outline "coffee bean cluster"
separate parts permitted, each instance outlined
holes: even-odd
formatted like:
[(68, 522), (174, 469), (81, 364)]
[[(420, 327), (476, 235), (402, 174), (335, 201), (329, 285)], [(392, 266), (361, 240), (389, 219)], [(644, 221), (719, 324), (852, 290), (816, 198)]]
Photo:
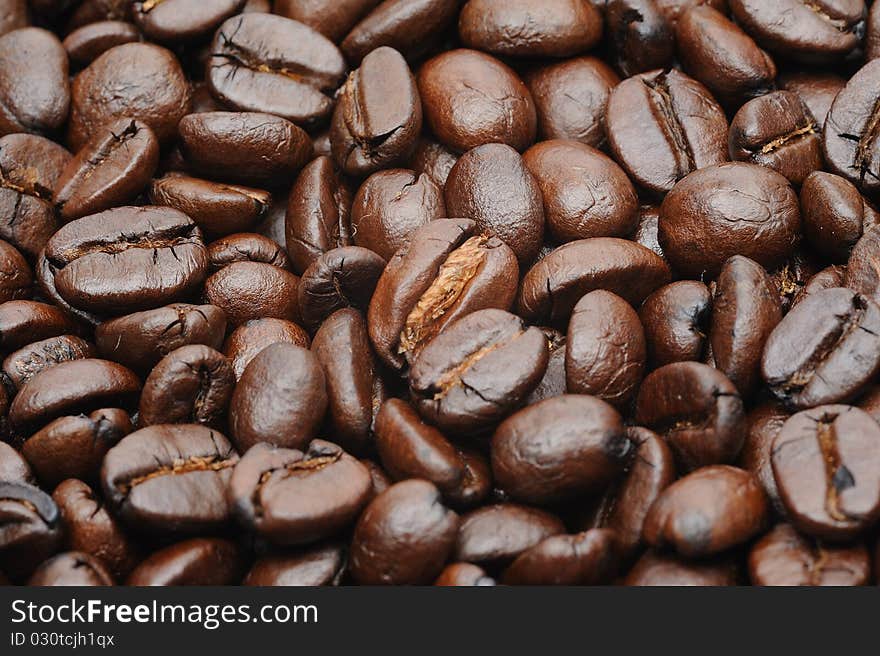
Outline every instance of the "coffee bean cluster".
[(41, 585), (302, 585), (397, 584), (858, 585), (876, 582), (880, 565), (880, 62), (880, 0), (822, 0), (0, 0), (0, 581)]

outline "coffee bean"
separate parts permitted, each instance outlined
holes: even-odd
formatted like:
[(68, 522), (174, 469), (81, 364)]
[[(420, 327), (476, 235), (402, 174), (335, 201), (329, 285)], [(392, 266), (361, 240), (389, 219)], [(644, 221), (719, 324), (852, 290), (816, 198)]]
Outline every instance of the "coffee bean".
[(612, 39), (617, 67), (627, 76), (652, 70), (670, 68), (674, 57), (674, 39), (672, 25), (664, 15), (654, 0), (613, 0), (606, 4), (605, 10), (608, 33)]
[(616, 570), (617, 560), (617, 546), (614, 532), (606, 529), (596, 529), (573, 535), (559, 535), (550, 537), (520, 555), (504, 572), (502, 582), (507, 585), (596, 585), (610, 580)]
[(880, 480), (875, 446), (880, 438), (880, 427), (871, 416), (858, 408), (840, 405), (824, 405), (795, 414), (785, 422), (772, 445), (772, 466), (779, 493), (792, 524), (807, 535), (837, 541), (850, 539), (860, 534), (880, 517)]
[(72, 63), (85, 67), (105, 52), (116, 46), (139, 41), (141, 37), (137, 28), (130, 23), (116, 20), (107, 20), (88, 24), (74, 30), (63, 40), (62, 44)]
[(815, 274), (809, 278), (804, 286), (798, 292), (792, 302), (792, 307), (811, 294), (826, 289), (843, 286), (846, 272), (844, 266), (832, 265)]
[(218, 239), (212, 242), (207, 249), (210, 268), (215, 271), (236, 262), (254, 262), (268, 264), (284, 270), (290, 270), (288, 257), (284, 249), (271, 239), (262, 235), (254, 233), (236, 233)]
[(25, 0), (15, 0), (6, 5), (4, 13), (0, 20), (0, 35), (10, 32), (17, 29), (27, 27), (30, 23), (28, 13), (29, 3)]
[(0, 482), (0, 565), (15, 580), (25, 580), (38, 565), (58, 550), (61, 544), (62, 534), (58, 508), (52, 498), (37, 487), (25, 483), (11, 482)]
[(673, 555), (656, 553), (649, 551), (642, 556), (626, 577), (624, 584), (630, 586), (737, 586), (737, 580), (735, 568), (726, 563), (686, 560)]
[(837, 262), (844, 262), (848, 259), (853, 248), (864, 232), (880, 222), (880, 216), (859, 192), (853, 184), (844, 178), (824, 171), (815, 171), (806, 178), (800, 191), (800, 202), (803, 221), (803, 231), (812, 248), (822, 255)]
[(66, 552), (57, 555), (44, 562), (34, 573), (28, 581), (28, 586), (109, 586), (114, 584), (112, 577), (101, 562), (86, 553), (78, 552)]
[(832, 103), (836, 96), (846, 83), (846, 79), (834, 73), (828, 72), (804, 72), (784, 71), (777, 77), (777, 84), (780, 88), (797, 93), (804, 102), (817, 122), (817, 126), (821, 129), (824, 124)]
[(0, 480), (12, 483), (18, 483), (35, 484), (36, 480), (29, 464), (19, 452), (13, 447), (5, 442), (0, 442)]
[(57, 18), (61, 18), (66, 11), (74, 10), (72, 14), (67, 21), (66, 28), (70, 30), (98, 21), (109, 20), (122, 20), (128, 18), (130, 11), (130, 4), (124, 0), (84, 0), (80, 3), (64, 0), (57, 2), (51, 2), (51, 0), (36, 0), (36, 4), (42, 5), (42, 14)]
[(292, 344), (306, 349), (310, 348), (310, 340), (306, 331), (293, 322), (281, 319), (269, 318), (262, 318), (248, 321), (236, 328), (229, 336), (223, 344), (223, 352), (231, 362), (236, 381), (240, 379), (244, 370), (254, 357), (268, 346), (279, 342)]
[(661, 257), (665, 259), (663, 250), (659, 243), (658, 236), (659, 208), (655, 206), (644, 205), (638, 209), (637, 217), (638, 225), (631, 238), (635, 242), (647, 248)]
[(299, 277), (276, 266), (260, 262), (241, 261), (232, 263), (215, 272), (205, 281), (203, 298), (206, 303), (216, 306), (224, 312), (230, 325), (236, 327), (250, 320), (264, 318), (276, 318), (290, 320), (297, 320), (299, 316), (297, 304), (297, 290), (299, 283)]
[(457, 587), (461, 586), (465, 587), (480, 586), (492, 586), (496, 585), (495, 580), (488, 576), (483, 569), (475, 565), (468, 563), (454, 563), (446, 567), (441, 573), (434, 583), (435, 586), (453, 586)]
[(42, 340), (66, 334), (79, 334), (82, 328), (71, 317), (52, 305), (31, 300), (12, 300), (0, 304), (0, 349), (4, 352), (13, 351), (29, 344), (36, 340)]
[(660, 367), (675, 362), (701, 360), (707, 343), (707, 336), (711, 313), (712, 296), (705, 284), (696, 281), (684, 280), (671, 283), (660, 288), (647, 297), (639, 310), (639, 317), (644, 330), (648, 358), (653, 367)]
[(178, 543), (155, 552), (138, 565), (128, 578), (127, 585), (134, 586), (232, 585), (238, 583), (244, 571), (243, 555), (238, 547), (231, 541), (218, 538), (195, 538)]
[(273, 12), (305, 24), (322, 34), (333, 41), (338, 43), (361, 18), (382, 1), (380, 0), (276, 0), (273, 4)]
[(32, 294), (33, 276), (29, 265), (20, 252), (13, 246), (7, 242), (0, 240), (0, 303), (12, 300), (29, 298)]
[(844, 280), (847, 287), (864, 295), (876, 302), (880, 302), (880, 272), (877, 268), (877, 263), (880, 256), (880, 224), (875, 224), (866, 231), (853, 248), (848, 261)]
[(530, 405), (539, 401), (566, 393), (566, 376), (565, 369), (566, 347), (566, 336), (558, 331), (545, 327), (542, 331), (546, 339), (549, 352), (547, 367), (542, 378), (526, 399), (526, 405)]
[(420, 138), (417, 142), (414, 150), (406, 165), (419, 174), (427, 174), (440, 188), (444, 187), (450, 171), (457, 161), (457, 157), (444, 146), (430, 139)]
[(539, 544), (548, 537), (565, 533), (563, 523), (552, 514), (538, 509), (510, 503), (484, 506), (470, 512), (462, 517), (456, 541), (453, 559), (489, 565), (503, 565), (511, 562), (522, 553)]
[(747, 415), (748, 430), (738, 461), (739, 466), (752, 473), (764, 489), (777, 515), (784, 515), (785, 511), (779, 496), (771, 464), (772, 445), (783, 424), (790, 416), (781, 405), (769, 402), (758, 406)]
[(209, 35), (226, 19), (239, 12), (244, 4), (244, 0), (210, 0), (206, 4), (200, 0), (139, 0), (133, 3), (132, 18), (147, 38), (161, 42), (176, 43), (196, 40)]
[(868, 12), (866, 35), (866, 57), (869, 61), (877, 58), (880, 53), (880, 10), (872, 3)]
[(288, 555), (273, 555), (262, 557), (255, 562), (243, 581), (243, 585), (252, 586), (338, 586), (347, 568), (346, 552), (335, 543)]

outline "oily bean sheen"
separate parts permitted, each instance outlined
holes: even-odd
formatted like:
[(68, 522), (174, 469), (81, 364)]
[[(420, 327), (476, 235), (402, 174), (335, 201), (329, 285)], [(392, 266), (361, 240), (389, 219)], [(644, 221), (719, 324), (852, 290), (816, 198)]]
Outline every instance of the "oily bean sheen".
[(247, 366), (235, 388), (229, 404), (229, 422), (231, 438), (241, 452), (260, 442), (291, 448), (303, 448), (315, 436), (323, 419), (327, 404), (325, 376), (316, 357), (306, 349), (291, 344), (280, 343), (269, 346), (253, 358)]
[(272, 239), (256, 233), (237, 233), (216, 239), (207, 247), (210, 267), (215, 271), (236, 262), (252, 262), (268, 264), (283, 270), (290, 270), (288, 257), (284, 249)]
[(503, 56), (566, 57), (579, 54), (590, 49), (598, 43), (602, 35), (602, 14), (592, 3), (578, 0), (550, 0), (542, 2), (531, 0), (468, 0), (462, 9), (459, 20), (458, 31), (462, 42), (469, 47)]
[(656, 368), (675, 362), (701, 360), (707, 341), (708, 326), (711, 315), (712, 295), (706, 285), (699, 281), (684, 280), (671, 283), (660, 288), (647, 297), (639, 310), (639, 316), (644, 330), (649, 363)]
[(500, 424), (492, 438), (492, 469), (496, 484), (516, 499), (531, 503), (546, 503), (585, 493), (600, 491), (620, 474), (633, 448), (624, 428), (621, 417), (609, 404), (590, 396), (569, 394), (544, 400), (519, 411)]
[(616, 537), (613, 531), (605, 529), (594, 529), (574, 535), (562, 535), (550, 537), (523, 553), (503, 572), (502, 583), (509, 585), (596, 585), (608, 582), (616, 571), (617, 561), (617, 550)]
[(139, 41), (141, 37), (137, 28), (130, 23), (118, 20), (107, 20), (88, 24), (76, 29), (69, 33), (62, 43), (70, 59), (71, 63), (86, 66), (103, 53), (116, 46)]
[(715, 465), (699, 469), (680, 479), (665, 489), (647, 515), (644, 526), (644, 537), (647, 543), (655, 547), (669, 546), (683, 556), (693, 558), (716, 554), (743, 543), (761, 531), (766, 521), (769, 507), (765, 493), (755, 478), (747, 471), (726, 465)]
[(39, 372), (57, 363), (93, 357), (96, 355), (94, 346), (81, 338), (74, 335), (61, 335), (43, 340), (39, 340), (10, 353), (3, 361), (2, 370), (14, 388), (19, 388)]
[(654, 0), (611, 0), (605, 6), (607, 31), (613, 40), (616, 66), (627, 76), (660, 68), (669, 68), (674, 56), (674, 36), (671, 22), (665, 17)]
[(148, 39), (172, 43), (193, 40), (210, 34), (223, 21), (240, 10), (245, 3), (244, 0), (169, 0), (145, 0), (133, 2), (132, 19)]
[(186, 585), (201, 586), (238, 584), (244, 569), (243, 558), (239, 548), (231, 541), (219, 538), (193, 538), (156, 551), (140, 563), (127, 579), (127, 586), (181, 586)]
[(101, 482), (105, 498), (111, 503), (116, 512), (133, 530), (154, 533), (198, 533), (222, 527), (230, 517), (225, 492), (232, 470), (240, 458), (224, 435), (205, 427), (191, 424), (149, 426), (124, 437), (104, 458), (101, 473)]
[(244, 579), (243, 585), (253, 586), (338, 586), (347, 568), (346, 554), (343, 548), (335, 544), (329, 544), (290, 554), (265, 556), (256, 561)]
[(51, 497), (37, 487), (25, 483), (11, 482), (0, 482), (0, 566), (15, 580), (24, 579), (44, 560), (60, 548), (63, 530), (57, 506)]
[(204, 301), (219, 308), (225, 313), (230, 326), (238, 326), (250, 320), (268, 317), (292, 320), (298, 319), (297, 292), (300, 278), (281, 268), (262, 262), (240, 261), (231, 263), (212, 274), (204, 283)]
[(639, 560), (630, 571), (623, 584), (629, 586), (732, 586), (737, 585), (736, 569), (724, 562), (718, 563), (712, 561), (686, 560), (671, 554), (659, 554), (649, 550)]
[(475, 50), (459, 49), (440, 54), (424, 64), (418, 74), (418, 85), (427, 124), (440, 142), (459, 154), (486, 143), (504, 143), (520, 151), (527, 149), (535, 140), (537, 124), (535, 105), (529, 90), (515, 72), (497, 59)]
[(407, 242), (392, 258), (378, 282), (368, 310), (368, 325), (371, 342), (384, 363), (399, 371), (415, 357), (428, 342), (452, 321), (476, 310), (490, 308), (509, 309), (514, 299), (518, 269), (513, 251), (496, 237), (481, 233), (476, 223), (466, 219), (437, 219), (415, 231)]
[(746, 426), (742, 400), (735, 386), (723, 373), (706, 365), (695, 362), (678, 362), (661, 367), (647, 376), (640, 387), (636, 404), (636, 422), (662, 435), (673, 449), (679, 469), (686, 472), (708, 465), (733, 462), (741, 449), (745, 436)]
[(659, 220), (659, 240), (665, 254), (674, 268), (685, 275), (697, 277), (704, 273), (714, 277), (728, 258), (734, 255), (743, 255), (768, 268), (775, 268), (793, 253), (799, 234), (801, 222), (797, 197), (786, 178), (772, 170), (755, 164), (737, 162), (713, 166), (695, 171), (676, 184), (662, 202)]
[(645, 335), (639, 316), (627, 302), (615, 294), (602, 290), (596, 290), (585, 295), (574, 307), (569, 324), (566, 346), (565, 364), (567, 389), (570, 393), (591, 395), (601, 399), (620, 409), (625, 408), (635, 394), (644, 374), (646, 365), (646, 344)]
[(859, 239), (852, 251), (846, 267), (845, 282), (847, 287), (863, 294), (876, 302), (880, 302), (880, 271), (877, 264), (880, 259), (880, 227), (876, 224)]
[(412, 152), (422, 126), (422, 108), (415, 80), (403, 56), (392, 48), (380, 47), (365, 57), (356, 71), (351, 74), (343, 87), (333, 116), (330, 137), (333, 156), (339, 167), (348, 175), (363, 176), (402, 161)]
[(79, 552), (66, 552), (57, 555), (44, 562), (34, 573), (28, 581), (28, 585), (41, 587), (46, 586), (106, 586), (113, 585), (113, 579), (102, 563), (90, 555)]
[(727, 117), (709, 91), (699, 82), (676, 70), (651, 71), (628, 78), (613, 89), (608, 100), (606, 127), (609, 145), (614, 156), (634, 182), (652, 192), (663, 193), (670, 191), (676, 182), (695, 170), (727, 161)]
[(273, 4), (274, 13), (299, 21), (311, 27), (328, 38), (338, 43), (359, 20), (381, 2), (381, 0), (276, 0)]
[(772, 467), (781, 499), (794, 526), (805, 534), (833, 541), (846, 541), (862, 533), (880, 517), (880, 464), (876, 447), (880, 438), (880, 427), (872, 417), (860, 409), (842, 405), (825, 405), (797, 413), (785, 422), (772, 446)]
[(796, 72), (788, 71), (780, 74), (777, 79), (778, 88), (796, 92), (805, 103), (821, 128), (824, 124), (832, 103), (836, 96), (846, 84), (846, 78), (831, 72)]
[(62, 220), (68, 221), (132, 202), (147, 185), (158, 164), (159, 156), (159, 143), (153, 132), (146, 124), (131, 119), (123, 118), (107, 124), (96, 131), (89, 140), (64, 169), (58, 181), (54, 196), (56, 208)]
[(453, 556), (457, 560), (485, 564), (507, 564), (522, 553), (539, 544), (546, 538), (565, 533), (565, 529), (561, 521), (552, 514), (536, 508), (510, 503), (484, 506), (470, 512), (462, 517)]
[(328, 119), (333, 108), (333, 95), (344, 78), (346, 67), (342, 54), (331, 41), (308, 26), (281, 16), (257, 13), (249, 13), (229, 18), (218, 28), (211, 46), (211, 57), (208, 63), (207, 79), (212, 95), (225, 105), (244, 111), (273, 114), (298, 124), (309, 124)]
[(762, 360), (762, 375), (773, 394), (781, 401), (792, 408), (803, 409), (825, 404), (845, 402), (858, 396), (867, 386), (880, 370), (880, 309), (875, 302), (848, 289), (832, 288), (811, 294), (793, 308), (776, 327), (767, 339)]
[(418, 173), (428, 174), (441, 188), (445, 185), (449, 173), (457, 160), (456, 156), (444, 146), (431, 139), (420, 138), (417, 142), (414, 150), (406, 165)]
[(752, 473), (764, 489), (775, 511), (780, 515), (785, 515), (784, 508), (780, 500), (771, 464), (772, 445), (779, 431), (789, 415), (781, 405), (771, 402), (761, 404), (751, 411), (747, 417), (748, 429), (745, 441), (738, 460), (738, 465)]
[(11, 482), (16, 482), (34, 484), (36, 480), (29, 464), (24, 458), (16, 449), (6, 442), (0, 443), (0, 480)]
[(7, 242), (0, 240), (0, 303), (16, 299), (29, 298), (32, 292), (33, 276), (29, 265), (20, 252), (13, 246)]
[(0, 350), (7, 352), (15, 350), (31, 343), (35, 340), (41, 340), (65, 334), (79, 334), (82, 328), (66, 313), (54, 306), (41, 302), (26, 300), (13, 300), (0, 304)]
[(550, 328), (541, 329), (547, 340), (549, 352), (548, 363), (543, 377), (527, 398), (526, 406), (548, 398), (566, 393), (565, 359), (566, 351), (566, 336), (558, 331)]
[(223, 352), (231, 361), (236, 380), (240, 379), (244, 370), (254, 357), (267, 347), (278, 342), (288, 343), (308, 349), (310, 345), (310, 341), (308, 333), (298, 325), (290, 321), (268, 317), (248, 321), (233, 330), (223, 344)]
[(207, 253), (197, 226), (185, 214), (170, 208), (148, 206), (144, 207), (120, 207), (72, 221), (55, 233), (46, 248), (46, 257), (54, 277), (54, 284), (61, 297), (73, 307), (92, 312), (117, 315), (154, 308), (187, 296), (201, 284), (207, 272)]

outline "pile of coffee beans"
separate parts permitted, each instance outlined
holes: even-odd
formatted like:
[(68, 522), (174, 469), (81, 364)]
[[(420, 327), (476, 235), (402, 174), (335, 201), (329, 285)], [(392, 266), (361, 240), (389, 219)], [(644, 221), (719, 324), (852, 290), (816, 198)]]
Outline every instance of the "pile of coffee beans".
[(880, 0), (322, 0), (0, 0), (0, 582), (38, 585), (367, 585), (388, 584), (865, 585), (880, 578), (880, 197)]

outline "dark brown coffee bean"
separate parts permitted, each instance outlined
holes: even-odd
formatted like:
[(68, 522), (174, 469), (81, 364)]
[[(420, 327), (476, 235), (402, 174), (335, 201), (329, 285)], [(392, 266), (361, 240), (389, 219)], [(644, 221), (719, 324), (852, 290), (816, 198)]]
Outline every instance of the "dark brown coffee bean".
[(782, 318), (781, 305), (775, 287), (764, 269), (752, 260), (741, 256), (734, 256), (725, 263), (714, 285), (712, 303), (711, 329), (708, 335), (715, 367), (727, 376), (743, 397), (750, 397), (760, 382), (760, 366), (765, 343), (770, 334)]
[(124, 316), (101, 323), (95, 330), (95, 338), (98, 351), (105, 358), (119, 362), (138, 372), (147, 373), (163, 357), (176, 349), (189, 344), (203, 344), (216, 349), (221, 346), (226, 329), (226, 317), (222, 310), (212, 305), (173, 304), (168, 306)]
[(741, 449), (745, 436), (746, 426), (742, 400), (735, 386), (723, 373), (704, 364), (693, 362), (678, 362), (661, 367), (646, 377), (639, 391), (636, 409), (636, 421), (662, 435), (673, 449), (679, 469), (686, 472), (707, 465), (733, 462)]
[(641, 245), (619, 238), (592, 238), (568, 243), (554, 250), (530, 269), (523, 278), (518, 300), (518, 311), (527, 321), (551, 324), (560, 329), (565, 329), (574, 306), (584, 294), (597, 289), (603, 289), (618, 295), (631, 304), (638, 305), (653, 291), (671, 280), (670, 268), (662, 258)]
[(750, 100), (741, 107), (732, 120), (729, 135), (730, 156), (733, 160), (750, 162), (771, 168), (784, 176), (794, 185), (800, 185), (809, 174), (822, 168), (821, 139), (819, 133), (821, 129), (805, 104), (796, 93), (789, 91), (777, 91)]
[(769, 402), (760, 405), (750, 411), (747, 417), (748, 428), (745, 441), (738, 460), (738, 465), (751, 473), (762, 486), (777, 515), (784, 515), (785, 511), (779, 496), (771, 464), (772, 445), (783, 424), (790, 416), (781, 405)]
[(0, 482), (0, 566), (15, 580), (24, 581), (39, 564), (58, 550), (61, 546), (62, 532), (58, 508), (50, 496), (38, 488), (24, 483), (10, 482)]
[(290, 269), (289, 261), (285, 250), (270, 238), (254, 233), (237, 233), (223, 237), (212, 242), (208, 247), (208, 256), (211, 269), (215, 271), (235, 262), (254, 262), (268, 264), (286, 270)]
[(112, 48), (100, 56), (74, 78), (71, 89), (71, 106), (67, 137), (71, 149), (78, 150), (103, 126), (116, 118), (133, 117), (149, 126), (163, 144), (175, 137), (178, 122), (189, 111), (190, 91), (179, 62), (170, 51), (152, 44), (129, 43)]
[(229, 406), (229, 423), (232, 439), (242, 453), (261, 441), (287, 448), (304, 448), (316, 434), (323, 419), (327, 404), (324, 373), (316, 357), (304, 348), (284, 343), (278, 343), (267, 347), (254, 357), (245, 369), (233, 393)]
[(133, 429), (129, 415), (123, 410), (111, 408), (93, 411), (90, 415), (69, 416), (56, 419), (27, 439), (22, 446), (22, 452), (43, 484), (50, 490), (67, 478), (75, 478), (87, 481), (97, 481), (102, 461), (108, 450)]
[(14, 351), (35, 341), (72, 333), (78, 335), (81, 331), (80, 326), (68, 315), (54, 306), (39, 302), (26, 300), (13, 300), (0, 304), (0, 349), (4, 352)]
[(459, 526), (459, 516), (442, 505), (439, 490), (428, 481), (413, 479), (395, 484), (370, 502), (358, 520), (351, 543), (351, 572), (357, 582), (367, 585), (429, 584), (438, 576), (454, 546)]
[(880, 369), (880, 308), (871, 300), (848, 289), (832, 288), (810, 295), (791, 310), (772, 332), (766, 342), (762, 362), (762, 375), (773, 394), (786, 405), (800, 409), (831, 403), (845, 402), (856, 397), (871, 381)]
[(638, 226), (630, 239), (647, 248), (663, 258), (664, 256), (663, 250), (659, 243), (658, 236), (659, 208), (655, 206), (644, 205), (639, 208), (637, 215)]
[(566, 355), (566, 336), (558, 331), (545, 327), (542, 331), (547, 341), (549, 352), (548, 362), (543, 378), (527, 397), (526, 405), (530, 405), (539, 401), (566, 393), (565, 359)]
[(147, 38), (157, 41), (174, 43), (192, 41), (209, 35), (226, 19), (239, 12), (244, 4), (244, 0), (210, 0), (206, 2), (199, 0), (138, 0), (133, 3), (132, 18)]
[(128, 586), (184, 586), (233, 585), (239, 582), (244, 571), (244, 558), (239, 548), (231, 541), (217, 538), (195, 538), (178, 543), (155, 552), (146, 559), (132, 572), (127, 581)]
[(626, 434), (620, 415), (608, 404), (594, 397), (578, 395), (564, 395), (542, 401), (519, 411), (500, 424), (492, 438), (492, 469), (497, 485), (515, 498), (527, 502), (540, 504), (567, 498), (580, 494), (600, 491), (622, 471), (633, 448)]
[(230, 326), (236, 327), (250, 320), (264, 318), (275, 318), (291, 320), (297, 320), (299, 315), (297, 305), (297, 290), (299, 283), (299, 277), (278, 267), (259, 262), (242, 261), (233, 263), (212, 274), (205, 282), (203, 296), (205, 302), (218, 307), (225, 313)]
[(262, 557), (256, 561), (243, 581), (243, 586), (337, 586), (347, 569), (347, 554), (343, 548), (334, 544), (331, 544), (288, 555), (271, 555)]
[(456, 319), (479, 309), (490, 308), (509, 309), (515, 295), (518, 269), (514, 253), (498, 238), (479, 233), (476, 223), (466, 219), (441, 219), (432, 221), (413, 233), (408, 243), (393, 256), (377, 284), (368, 312), (368, 324), (371, 341), (377, 353), (386, 364), (398, 370), (413, 359), (424, 346), (447, 325)]
[(457, 153), (462, 153), (483, 144), (504, 143), (522, 152), (535, 141), (537, 122), (534, 102), (528, 89), (512, 69), (489, 55), (473, 50), (460, 49), (441, 54), (424, 64), (417, 76), (426, 122), (439, 141)]
[(84, 66), (89, 64), (105, 52), (116, 46), (139, 41), (141, 38), (140, 33), (136, 27), (130, 23), (116, 20), (108, 20), (88, 24), (74, 30), (68, 34), (62, 43), (72, 63)]
[(457, 587), (492, 586), (496, 585), (495, 580), (488, 576), (483, 569), (475, 565), (468, 563), (454, 563), (446, 567), (441, 573), (434, 583), (435, 586)]
[(211, 48), (211, 56), (207, 71), (207, 81), (214, 96), (225, 105), (244, 111), (273, 114), (299, 124), (311, 124), (328, 118), (333, 108), (333, 94), (344, 79), (346, 67), (342, 54), (331, 41), (306, 25), (290, 19), (269, 14), (249, 13), (227, 19), (217, 30)]
[(626, 76), (657, 69), (669, 69), (674, 57), (675, 46), (673, 26), (653, 0), (613, 0), (605, 4), (605, 15), (607, 26), (607, 32), (611, 37), (614, 49), (617, 68)]
[(821, 131), (834, 98), (846, 84), (847, 79), (831, 72), (819, 71), (788, 71), (780, 74), (777, 80), (777, 84), (780, 88), (797, 93), (804, 102), (816, 120)]
[(880, 270), (878, 270), (878, 261), (880, 261), (880, 224), (875, 224), (859, 239), (852, 251), (846, 267), (845, 281), (846, 287), (856, 291), (875, 301), (880, 303)]
[(611, 90), (620, 82), (620, 78), (609, 66), (595, 57), (587, 56), (544, 65), (526, 74), (524, 79), (533, 97), (537, 113), (538, 134), (541, 139), (572, 139), (596, 148), (604, 147), (605, 141), (606, 107)]
[(65, 543), (68, 549), (86, 553), (100, 560), (112, 575), (119, 580), (124, 579), (135, 566), (140, 558), (139, 548), (124, 532), (102, 501), (88, 485), (76, 479), (68, 479), (60, 484), (53, 493), (53, 498), (59, 509), (65, 535)]
[(351, 212), (351, 229), (356, 245), (370, 249), (387, 261), (403, 246), (416, 230), (432, 220), (447, 216), (447, 208), (442, 189), (427, 175), (418, 175), (413, 171), (402, 169), (391, 169), (372, 174), (359, 188), (352, 203)]
[(198, 533), (222, 527), (228, 522), (230, 511), (225, 494), (227, 483), (239, 458), (232, 446), (222, 434), (200, 425), (159, 425), (141, 429), (125, 437), (106, 454), (101, 471), (102, 486), (106, 500), (112, 504), (118, 516), (134, 529), (150, 533)]
[(344, 173), (354, 176), (364, 176), (390, 166), (404, 162), (412, 151), (422, 127), (422, 108), (415, 80), (405, 60), (395, 49), (381, 46), (366, 56), (357, 70), (351, 74), (341, 90), (333, 116), (330, 138), (334, 159)]
[(331, 40), (338, 43), (361, 18), (382, 1), (380, 0), (276, 0), (273, 4), (273, 12), (305, 24), (322, 34)]
[(596, 585), (608, 582), (615, 573), (618, 557), (615, 532), (605, 529), (595, 529), (574, 535), (560, 535), (549, 537), (523, 553), (504, 571), (502, 582), (507, 585)]
[(725, 562), (719, 564), (712, 561), (699, 561), (685, 560), (670, 554), (661, 555), (651, 551), (645, 553), (628, 574), (624, 582), (627, 586), (737, 586), (736, 569)]
[(506, 565), (522, 553), (539, 544), (548, 537), (565, 533), (565, 529), (561, 521), (553, 515), (538, 509), (509, 503), (481, 507), (468, 513), (462, 517), (453, 554), (453, 559), (474, 563), (497, 564)]
[(792, 524), (807, 535), (837, 541), (850, 539), (860, 534), (880, 517), (880, 464), (875, 446), (880, 438), (880, 425), (867, 413), (857, 408), (840, 405), (824, 405), (795, 414), (785, 422), (772, 445), (772, 466), (778, 490)]
[(371, 499), (376, 497), (387, 489), (392, 485), (392, 481), (384, 470), (372, 460), (364, 459), (359, 460), (368, 470), (370, 474), (372, 488)]
[(406, 165), (418, 174), (427, 174), (442, 189), (445, 185), (450, 171), (457, 161), (457, 157), (444, 146), (431, 139), (422, 137), (417, 140), (415, 148)]
[(32, 294), (33, 278), (30, 266), (19, 251), (13, 246), (7, 242), (0, 240), (0, 304), (12, 300), (29, 298)]
[(281, 342), (295, 345), (308, 349), (310, 345), (310, 340), (306, 331), (296, 324), (287, 320), (271, 318), (262, 318), (248, 321), (235, 329), (228, 337), (223, 345), (223, 352), (231, 361), (236, 380), (240, 379), (245, 368), (257, 354), (270, 345)]
[(754, 545), (749, 554), (749, 573), (752, 584), (762, 586), (856, 586), (870, 584), (871, 563), (867, 548), (862, 544), (837, 547), (823, 545), (801, 535), (789, 524), (780, 524)]
[(16, 483), (36, 484), (36, 480), (29, 464), (19, 452), (13, 447), (5, 442), (0, 442), (0, 481)]
[(747, 471), (726, 465), (716, 465), (698, 469), (666, 488), (649, 511), (644, 524), (644, 540), (654, 547), (669, 546), (685, 557), (698, 558), (722, 552), (747, 541), (762, 530), (767, 519), (769, 506), (765, 493), (755, 478)]
[(149, 189), (149, 198), (152, 203), (172, 207), (185, 213), (210, 237), (225, 235), (245, 231), (252, 227), (268, 213), (272, 195), (265, 191), (249, 187), (213, 182), (178, 174), (169, 174), (152, 182)]
[(786, 178), (772, 170), (749, 163), (734, 162), (700, 169), (679, 182), (665, 198), (660, 209), (659, 238), (665, 254), (674, 268), (685, 275), (697, 277), (703, 274), (716, 275), (725, 261), (733, 255), (743, 255), (770, 269), (777, 267), (792, 254), (799, 237), (801, 223), (797, 197)]
[(654, 368), (675, 362), (701, 360), (706, 346), (712, 299), (709, 289), (701, 282), (685, 280), (671, 283), (660, 288), (647, 297), (639, 310), (639, 317), (644, 329), (648, 359)]
[(804, 233), (811, 247), (820, 254), (837, 262), (845, 262), (849, 257), (851, 251), (864, 232), (880, 221), (880, 217), (851, 182), (840, 176), (822, 171), (815, 171), (805, 180), (800, 193), (800, 201)]
[(806, 283), (797, 293), (792, 301), (793, 306), (805, 299), (809, 295), (826, 289), (844, 286), (846, 271), (844, 266), (832, 265), (815, 274), (808, 279)]
[[(11, 31), (26, 27), (30, 24), (29, 15), (29, 3), (25, 0), (13, 0), (5, 4), (3, 13), (0, 17), (0, 35), (5, 34)], [(37, 3), (34, 3), (36, 8)]]
[(57, 555), (44, 562), (34, 573), (28, 581), (27, 586), (109, 586), (113, 585), (113, 578), (100, 561), (86, 553), (78, 552), (66, 552)]

